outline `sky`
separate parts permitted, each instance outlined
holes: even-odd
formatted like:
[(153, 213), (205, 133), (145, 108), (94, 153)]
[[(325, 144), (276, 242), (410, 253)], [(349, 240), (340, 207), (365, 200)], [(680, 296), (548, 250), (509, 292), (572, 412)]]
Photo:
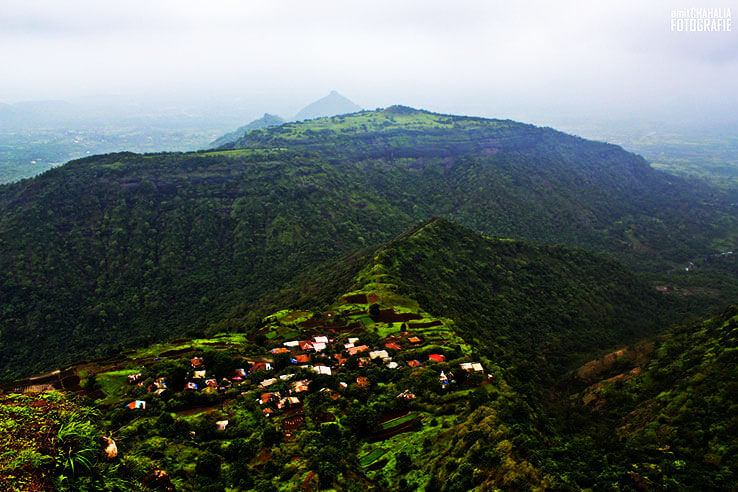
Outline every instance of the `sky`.
[(335, 89), (366, 109), (401, 104), (449, 113), (514, 117), (532, 122), (547, 115), (635, 118), (648, 114), (680, 118), (729, 118), (738, 112), (738, 22), (733, 23), (731, 32), (671, 32), (672, 10), (707, 7), (729, 8), (738, 20), (738, 2), (656, 1), (510, 1), (476, 0), (369, 1), (129, 0), (0, 0), (0, 102), (13, 103), (26, 100), (63, 99), (104, 94), (161, 100), (236, 101), (286, 115)]

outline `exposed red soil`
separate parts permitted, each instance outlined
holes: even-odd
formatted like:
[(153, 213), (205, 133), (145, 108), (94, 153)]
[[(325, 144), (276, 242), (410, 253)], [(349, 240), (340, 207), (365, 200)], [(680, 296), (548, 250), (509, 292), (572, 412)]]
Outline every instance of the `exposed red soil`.
[(263, 448), (252, 461), (252, 464), (255, 466), (262, 465), (268, 461), (271, 457), (271, 450), (267, 448)]
[(310, 491), (314, 490), (314, 484), (312, 483), (314, 478), (317, 474), (313, 471), (311, 471), (303, 482), (301, 488), (306, 491)]
[[(349, 304), (366, 304), (368, 301), (366, 294), (356, 294), (352, 295), (348, 295), (343, 297), (343, 301)], [(375, 302), (377, 301), (372, 301)]]
[(190, 348), (182, 348), (184, 349), (169, 350), (159, 354), (159, 357), (169, 357), (189, 353), (194, 351), (194, 349)]
[(214, 405), (203, 406), (180, 410), (174, 412), (178, 415), (187, 416), (191, 416), (203, 412), (209, 412), (215, 410), (220, 405), (216, 404)]
[(288, 409), (284, 411), (283, 416), (283, 417), (287, 417), (294, 416), (299, 414), (300, 416), (303, 412), (303, 405), (301, 402), (299, 405), (295, 405)]
[(317, 414), (311, 419), (317, 423), (323, 423), (336, 421), (336, 416), (332, 413), (326, 412), (322, 412)]
[(398, 425), (374, 434), (367, 439), (367, 442), (371, 443), (385, 440), (399, 434), (412, 431), (413, 425), (418, 418), (416, 418)]
[(406, 411), (396, 411), (392, 412), (383, 413), (378, 422), (380, 425), (385, 423), (391, 420), (402, 417), (408, 414), (408, 412)]
[[(28, 449), (32, 448), (41, 453), (54, 456), (57, 452), (57, 443), (55, 436), (59, 428), (59, 422), (49, 417), (64, 411), (73, 411), (70, 403), (62, 401), (56, 402), (41, 399), (28, 401), (35, 396), (29, 393), (22, 397), (0, 397), (0, 405), (6, 408), (19, 406), (33, 409), (34, 417), (27, 418), (21, 417), (23, 424), (16, 429), (12, 439), (7, 444), (7, 448), (2, 451), (10, 454), (14, 451), (20, 451), (24, 446)], [(42, 472), (25, 469), (3, 469), (0, 473), (0, 488), (14, 482), (19, 475), (26, 481), (23, 490), (34, 491), (52, 490)], [(15, 490), (14, 486), (3, 490)]]
[(283, 431), (293, 431), (301, 428), (305, 426), (305, 418), (304, 414), (300, 414), (294, 416), (283, 419), (281, 425)]
[(639, 345), (633, 349), (627, 348), (621, 349), (589, 362), (581, 367), (576, 371), (576, 375), (582, 380), (588, 383), (592, 383), (596, 381), (602, 373), (611, 369), (618, 360), (624, 360), (636, 366), (642, 366), (647, 362), (654, 348), (653, 342), (647, 342)]
[(408, 325), (410, 329), (419, 328), (424, 328), (442, 325), (442, 322), (439, 320), (433, 320), (435, 321), (416, 323), (408, 323)]
[[(139, 365), (153, 362), (155, 359), (155, 357), (151, 356), (147, 357), (144, 357), (140, 358), (132, 359), (132, 362)], [(110, 370), (112, 369), (106, 368), (95, 372), (105, 372)]]
[(328, 321), (318, 318), (311, 318), (298, 324), (301, 328), (315, 328), (325, 326), (327, 325)]
[(582, 398), (582, 402), (586, 405), (591, 405), (596, 411), (602, 408), (606, 402), (606, 400), (600, 396), (600, 390), (606, 386), (619, 381), (626, 381), (635, 377), (641, 373), (640, 367), (636, 367), (627, 373), (622, 373), (594, 384), (588, 387), (583, 391)]
[(329, 330), (330, 333), (335, 334), (339, 334), (350, 333), (357, 330), (360, 326), (360, 323), (353, 323), (350, 325), (345, 325), (338, 327), (339, 328), (334, 327)]
[(383, 468), (387, 465), (388, 461), (388, 459), (387, 458), (383, 458), (373, 463), (366, 468), (366, 470), (371, 471), (378, 470)]
[(60, 381), (62, 388), (68, 391), (81, 391), (80, 380), (79, 376), (73, 373), (62, 373), (62, 377)]
[(388, 323), (401, 322), (406, 322), (412, 320), (418, 319), (422, 319), (421, 315), (414, 313), (395, 313), (394, 309), (390, 308), (389, 309), (381, 310), (378, 316), (371, 316), (372, 320), (376, 322), (384, 322)]

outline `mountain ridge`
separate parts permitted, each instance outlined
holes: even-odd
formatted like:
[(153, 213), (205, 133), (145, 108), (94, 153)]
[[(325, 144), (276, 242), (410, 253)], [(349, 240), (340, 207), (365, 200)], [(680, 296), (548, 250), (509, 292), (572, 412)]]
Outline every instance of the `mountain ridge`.
[[(615, 147), (513, 122), (439, 115), (396, 107), (386, 110), (293, 123), (249, 132), (237, 148), (203, 152), (147, 154), (119, 153), (80, 159), (25, 182), (0, 187), (0, 239), (7, 253), (0, 257), (0, 291), (4, 300), (0, 339), (6, 371), (27, 370), (123, 345), (130, 346), (192, 330), (208, 330), (235, 306), (258, 304), (265, 295), (278, 292), (297, 275), (332, 259), (386, 242), (426, 218), (438, 214), (487, 235), (583, 247), (613, 255), (667, 285), (684, 281), (686, 276), (669, 273), (697, 256), (709, 256), (730, 245), (735, 220), (709, 190), (651, 170), (641, 158)], [(734, 294), (735, 278), (708, 263), (688, 276), (689, 282), (720, 286), (714, 296), (699, 295), (688, 297), (701, 313)]]

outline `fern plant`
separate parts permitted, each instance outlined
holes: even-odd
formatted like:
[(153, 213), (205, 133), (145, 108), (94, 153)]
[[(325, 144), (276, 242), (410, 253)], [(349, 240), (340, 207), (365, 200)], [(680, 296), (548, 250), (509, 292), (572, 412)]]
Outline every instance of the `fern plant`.
[(80, 411), (69, 415), (66, 421), (59, 428), (57, 433), (58, 451), (58, 464), (62, 469), (63, 474), (73, 478), (90, 472), (99, 455), (98, 433), (87, 415), (83, 415)]

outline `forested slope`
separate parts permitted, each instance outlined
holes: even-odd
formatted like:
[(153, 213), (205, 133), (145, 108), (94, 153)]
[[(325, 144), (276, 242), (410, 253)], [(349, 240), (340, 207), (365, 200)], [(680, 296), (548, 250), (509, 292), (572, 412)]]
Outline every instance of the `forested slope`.
[(548, 445), (549, 471), (560, 476), (572, 486), (602, 488), (618, 483), (633, 489), (728, 490), (734, 488), (738, 474), (738, 417), (738, 388), (736, 368), (738, 349), (738, 309), (733, 305), (714, 317), (681, 324), (657, 337), (645, 361), (635, 361), (623, 356), (616, 360), (606, 379), (561, 400), (550, 409), (550, 416), (557, 420), (558, 438)]
[(442, 219), (434, 219), (415, 232), (401, 237), (380, 250), (375, 261), (397, 284), (400, 292), (417, 300), (423, 308), (434, 314), (443, 314), (456, 320), (459, 334), (487, 354), (506, 360), (510, 366), (529, 369), (525, 378), (546, 381), (550, 369), (570, 367), (582, 355), (652, 334), (675, 318), (674, 308), (686, 305), (681, 300), (658, 292), (626, 268), (605, 255), (560, 246), (538, 245), (523, 241), (485, 238), (463, 227)]
[[(196, 153), (112, 154), (75, 161), (30, 180), (0, 187), (0, 308), (2, 368), (6, 375), (42, 369), (92, 353), (162, 338), (219, 323), (236, 305), (246, 310), (314, 266), (366, 247), (377, 246), (429, 216), (442, 215), (486, 234), (561, 243), (609, 252), (635, 268), (660, 274), (681, 266), (689, 259), (719, 252), (734, 242), (735, 218), (711, 189), (696, 189), (677, 179), (651, 169), (641, 158), (612, 145), (587, 141), (551, 130), (513, 122), (439, 115), (400, 107), (291, 124), (251, 132), (237, 143), (238, 149)], [(733, 276), (718, 273), (727, 287), (718, 294), (729, 295)], [(719, 296), (707, 303), (724, 302)]]

